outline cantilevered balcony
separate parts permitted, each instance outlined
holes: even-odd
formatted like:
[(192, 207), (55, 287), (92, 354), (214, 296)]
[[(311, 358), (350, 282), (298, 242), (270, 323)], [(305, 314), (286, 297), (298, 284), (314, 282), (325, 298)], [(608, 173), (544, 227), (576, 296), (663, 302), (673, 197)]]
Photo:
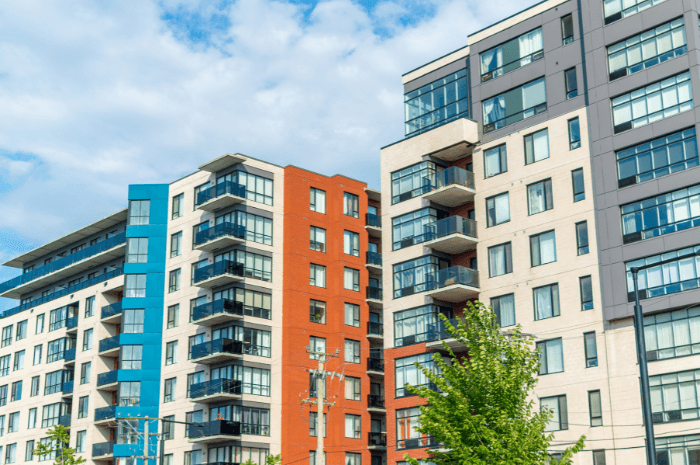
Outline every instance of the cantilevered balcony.
[(97, 425), (103, 425), (115, 422), (116, 408), (115, 404), (110, 406), (95, 409), (94, 422)]
[(473, 220), (459, 216), (451, 216), (426, 225), (425, 229), (429, 240), (423, 245), (434, 250), (453, 255), (462, 253), (474, 249), (477, 243), (477, 223)]
[(99, 341), (99, 356), (107, 356), (114, 357), (118, 355), (120, 347), (120, 335), (116, 335), (108, 338), (103, 339)]
[(63, 396), (72, 396), (74, 388), (74, 381), (67, 381), (62, 384), (62, 386), (61, 391)]
[(120, 301), (110, 305), (102, 307), (101, 312), (101, 322), (113, 324), (117, 323), (121, 321), (122, 309), (122, 302)]
[(92, 460), (109, 461), (113, 461), (113, 451), (114, 441), (106, 441), (108, 442), (97, 443), (93, 444), (92, 449)]
[(187, 436), (190, 443), (209, 443), (226, 441), (234, 439), (239, 439), (241, 434), (241, 426), (239, 422), (223, 420), (212, 421), (201, 423), (202, 426), (188, 425), (187, 430)]
[(239, 380), (223, 379), (217, 379), (195, 384), (189, 387), (189, 396), (194, 402), (201, 403), (214, 403), (240, 399), (242, 392), (242, 382)]
[(434, 176), (434, 182), (426, 178), (426, 182), (425, 193), (422, 197), (445, 207), (455, 207), (460, 206), (472, 201), (476, 192), (473, 173), (462, 168), (456, 167), (451, 167), (437, 172)]
[(381, 217), (378, 215), (367, 213), (366, 216), (366, 225), (365, 227), (369, 235), (374, 237), (381, 238), (382, 233), (381, 224)]
[(385, 360), (373, 357), (367, 357), (367, 375), (375, 377), (384, 377), (384, 361)]
[(196, 203), (196, 208), (203, 211), (212, 212), (228, 207), (232, 205), (245, 202), (246, 192), (245, 186), (231, 181), (225, 181), (202, 191), (197, 194)]
[(417, 135), (409, 137), (381, 149), (382, 156), (395, 157), (403, 157), (403, 159), (415, 159), (429, 155), (434, 158), (450, 162), (469, 156), (474, 146), (479, 142), (478, 122), (462, 117)]
[(223, 260), (196, 270), (194, 274), (194, 285), (203, 288), (209, 289), (228, 284), (243, 281), (245, 269), (243, 264), (227, 260)]
[[(439, 320), (436, 325), (432, 324), (428, 325), (428, 331), (429, 335), (428, 340), (426, 343), (426, 348), (439, 350), (444, 348), (443, 342), (451, 349), (454, 351), (459, 351), (465, 348), (463, 344), (449, 334), (445, 328), (446, 324)], [(464, 322), (464, 318), (454, 318), (449, 320), (449, 321), (453, 326), (458, 327), (460, 320)]]
[(381, 308), (383, 304), (383, 289), (378, 287), (372, 286), (367, 286), (366, 291), (367, 289), (366, 302), (374, 307)]
[(76, 349), (74, 348), (70, 348), (72, 349), (66, 349), (64, 352), (64, 357), (63, 359), (66, 365), (70, 365), (75, 363), (76, 353)]
[(190, 359), (196, 363), (207, 364), (215, 364), (221, 362), (232, 360), (241, 359), (243, 355), (243, 349), (242, 342), (229, 339), (218, 339), (213, 341), (210, 341), (192, 346), (190, 353)]
[(67, 330), (67, 332), (77, 332), (78, 320), (78, 315), (76, 315), (66, 319), (66, 324), (65, 326)]
[(63, 415), (59, 416), (58, 424), (69, 428), (71, 425), (71, 414), (65, 414), (67, 415)]
[(367, 410), (371, 413), (386, 413), (386, 409), (384, 396), (370, 394), (367, 396), (368, 400)]
[(386, 433), (378, 432), (368, 432), (368, 449), (373, 450), (386, 450), (387, 443), (386, 440)]
[(381, 275), (382, 271), (382, 255), (376, 252), (366, 251), (366, 266), (369, 272), (376, 275)]
[(379, 342), (383, 341), (383, 324), (378, 322), (367, 321), (367, 338), (373, 341)]
[(428, 286), (429, 290), (426, 295), (435, 299), (451, 302), (463, 302), (478, 297), (479, 291), (479, 278), (478, 271), (461, 266), (453, 266), (439, 271), (428, 276)]
[(118, 376), (119, 370), (112, 370), (107, 372), (98, 374), (97, 383), (97, 389), (104, 391), (116, 391), (118, 384)]
[(243, 302), (235, 301), (227, 299), (221, 299), (216, 301), (204, 304), (193, 308), (192, 313), (192, 322), (204, 326), (211, 326), (226, 322), (239, 320), (243, 318)]
[(211, 252), (231, 246), (243, 243), (245, 240), (246, 231), (244, 226), (226, 222), (215, 225), (215, 226), (208, 229), (197, 232), (195, 236), (194, 249), (202, 251)]
[(58, 259), (49, 264), (38, 267), (6, 282), (0, 284), (0, 297), (17, 299), (21, 296), (66, 278), (80, 273), (103, 263), (119, 258), (123, 258), (125, 254), (126, 234), (122, 233), (97, 243), (80, 251)]

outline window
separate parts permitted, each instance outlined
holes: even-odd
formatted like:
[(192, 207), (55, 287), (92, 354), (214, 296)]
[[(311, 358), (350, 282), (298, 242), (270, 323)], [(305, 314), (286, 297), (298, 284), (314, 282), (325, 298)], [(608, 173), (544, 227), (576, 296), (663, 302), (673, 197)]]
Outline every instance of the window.
[(54, 331), (65, 327), (67, 318), (74, 317), (77, 313), (77, 304), (66, 306), (50, 311), (50, 317), (49, 332)]
[(29, 408), (28, 423), (28, 429), (32, 429), (36, 428), (37, 414), (37, 408), (31, 408), (30, 410)]
[(124, 297), (127, 298), (146, 297), (146, 274), (134, 274), (130, 275), (125, 275), (125, 292)]
[(345, 325), (357, 327), (360, 327), (360, 306), (355, 304), (346, 303), (344, 304), (345, 316)]
[(577, 88), (577, 84), (576, 67), (568, 69), (564, 72), (565, 82), (566, 98), (569, 99), (576, 97), (578, 94)]
[(443, 78), (425, 85), (404, 95), (405, 117), (405, 132), (406, 136), (420, 133), (461, 117), (469, 117), (468, 91), (467, 84), (467, 73), (465, 68)]
[(39, 314), (41, 315), (37, 315), (36, 320), (35, 334), (38, 334), (43, 333), (44, 329), (44, 314)]
[(448, 318), (452, 316), (452, 309), (448, 307), (439, 307), (435, 305), (426, 305), (417, 307), (394, 313), (394, 343), (395, 347), (400, 347), (414, 344), (434, 340), (435, 336), (434, 328), (439, 324), (438, 313), (444, 313)]
[(28, 320), (24, 320), (17, 323), (16, 334), (16, 340), (18, 341), (23, 339), (27, 337)]
[(504, 296), (495, 297), (491, 299), (491, 305), (497, 318), (497, 324), (501, 327), (506, 327), (516, 325), (514, 297), (514, 294), (502, 295)]
[(315, 323), (326, 324), (326, 302), (310, 299), (310, 321)]
[(393, 250), (397, 250), (430, 240), (430, 236), (427, 231), (428, 225), (437, 220), (437, 211), (432, 208), (423, 208), (423, 209), (399, 216), (392, 219), (392, 230)]
[(13, 383), (12, 384), (11, 389), (11, 393), (10, 402), (18, 401), (21, 400), (23, 383), (22, 381), (18, 381)]
[[(162, 440), (170, 440), (174, 439), (175, 435), (174, 434), (175, 430), (174, 426), (175, 416), (173, 415), (163, 417), (162, 422), (163, 433)], [(167, 460), (167, 455), (166, 458)]]
[(539, 182), (528, 185), (527, 189), (528, 191), (528, 214), (532, 215), (553, 209), (552, 183), (551, 178)]
[(175, 400), (176, 392), (176, 378), (169, 378), (164, 381), (164, 403), (171, 402)]
[(174, 258), (182, 254), (182, 231), (180, 231), (171, 235), (170, 246), (170, 258)]
[(487, 227), (492, 227), (510, 221), (509, 198), (509, 193), (507, 192), (486, 199), (487, 221)]
[(678, 19), (609, 46), (607, 50), (610, 81), (635, 73), (680, 55), (687, 53), (686, 40), (683, 17)]
[(222, 225), (226, 223), (234, 224), (243, 228), (246, 240), (267, 245), (272, 245), (272, 220), (273, 219), (243, 211), (236, 211), (217, 217), (215, 221), (216, 225)]
[(350, 438), (361, 439), (362, 436), (361, 431), (361, 416), (357, 415), (347, 414), (345, 416), (345, 437)]
[(64, 357), (65, 350), (73, 348), (75, 344), (75, 340), (65, 338), (61, 338), (56, 340), (50, 341), (47, 346), (47, 363), (51, 363), (63, 359)]
[(82, 431), (78, 431), (76, 435), (76, 452), (85, 452), (86, 440), (86, 431), (84, 430)]
[(271, 358), (271, 332), (264, 330), (252, 328), (245, 328), (241, 326), (228, 326), (230, 327), (214, 330), (212, 332), (212, 340), (222, 339), (221, 338), (231, 339), (243, 342), (243, 353), (247, 355), (252, 355)]
[(150, 221), (150, 200), (131, 200), (129, 203), (129, 212), (128, 225), (148, 225)]
[(535, 320), (540, 320), (553, 317), (556, 317), (560, 315), (559, 301), (559, 295), (558, 284), (552, 284), (533, 289), (534, 304), (535, 310)]
[(2, 337), (0, 345), (0, 347), (5, 347), (12, 344), (12, 340), (13, 336), (12, 331), (13, 331), (13, 327), (14, 326), (10, 325), (5, 327), (2, 330)]
[(349, 268), (345, 267), (344, 270), (344, 288), (350, 290), (356, 291), (360, 292), (360, 275), (359, 270)]
[(39, 395), (40, 383), (40, 376), (35, 376), (31, 378), (30, 393), (30, 397), (33, 397)]
[(174, 220), (182, 216), (183, 215), (184, 197), (184, 193), (182, 193), (172, 197), (172, 210), (171, 219)]
[[(201, 465), (201, 460), (202, 450), (194, 450), (192, 451), (186, 451), (184, 454), (184, 465)], [(201, 410), (199, 412), (201, 415)], [(190, 421), (192, 420), (187, 420)]]
[(344, 233), (344, 253), (350, 255), (359, 256), (359, 241), (360, 237), (357, 233), (345, 230)]
[(2, 385), (4, 386), (0, 386), (0, 406), (3, 406), (7, 404), (8, 390), (8, 385)]
[(81, 363), (80, 376), (80, 384), (87, 384), (90, 382), (91, 366), (91, 362)]
[(310, 210), (316, 212), (324, 214), (326, 213), (326, 192), (322, 190), (311, 187), (310, 190)]
[(621, 206), (623, 229), (623, 243), (630, 243), (653, 237), (659, 236), (694, 227), (700, 226), (700, 184), (688, 188), (675, 191), (637, 202)]
[(512, 273), (512, 251), (511, 242), (494, 246), (488, 248), (489, 268), (489, 277), (494, 277)]
[(19, 429), (19, 412), (15, 412), (8, 415), (8, 433), (17, 432)]
[(601, 395), (599, 389), (594, 391), (588, 391), (588, 395), (590, 418), (590, 424), (592, 427), (601, 426), (603, 425), (602, 414)]
[(587, 227), (587, 223), (588, 222), (584, 221), (576, 224), (577, 251), (577, 255), (583, 255), (589, 253), (588, 233)]
[(361, 378), (350, 377), (346, 376), (344, 381), (345, 383), (345, 399), (352, 400), (361, 401)]
[(93, 296), (86, 298), (85, 305), (85, 318), (92, 317), (94, 314), (94, 308), (95, 298), (96, 297)]
[(573, 18), (571, 13), (561, 18), (562, 41), (563, 45), (566, 45), (573, 42), (574, 38)]
[(271, 319), (271, 295), (268, 293), (264, 293), (247, 289), (237, 288), (233, 288), (223, 291), (215, 292), (213, 300), (228, 299), (243, 303), (243, 312), (245, 316), (250, 316), (267, 319)]
[(648, 361), (660, 360), (686, 356), (700, 353), (700, 307), (695, 307), (672, 311), (644, 317), (644, 327), (647, 355)]
[[(309, 373), (309, 396), (313, 398), (318, 398), (318, 379), (313, 373)], [(324, 398), (326, 397), (327, 383), (324, 383), (321, 397)]]
[(359, 198), (357, 195), (345, 192), (343, 201), (344, 209), (343, 208), (344, 215), (359, 218)]
[(248, 394), (264, 396), (270, 396), (270, 370), (264, 369), (229, 365), (226, 367), (216, 368), (211, 370), (211, 379), (230, 379), (237, 380), (242, 382), (242, 390), (243, 394)]
[[(33, 451), (35, 446), (35, 440), (27, 440), (25, 448), (25, 461), (33, 461), (34, 457)], [(82, 437), (84, 443), (84, 431), (80, 431), (82, 432), (78, 432), (78, 439), (80, 439), (80, 434), (83, 433)], [(82, 449), (77, 449), (77, 452), (84, 452), (84, 444)], [(77, 444), (76, 448), (79, 446)]]
[(321, 265), (313, 264), (313, 262), (310, 266), (310, 285), (313, 286), (325, 288), (326, 286), (326, 267)]
[(540, 399), (541, 409), (548, 409), (553, 412), (549, 423), (545, 429), (545, 432), (550, 432), (564, 430), (568, 430), (568, 414), (566, 396), (564, 395), (549, 397)]
[(574, 202), (577, 202), (585, 199), (585, 195), (584, 178), (583, 170), (584, 169), (580, 168), (572, 171), (572, 184), (573, 188)]
[(169, 276), (169, 294), (180, 290), (180, 285), (181, 269), (177, 269), (170, 271)]
[(615, 134), (634, 128), (640, 127), (691, 109), (693, 108), (692, 91), (689, 71), (650, 85), (612, 99), (612, 105), (614, 128)]
[(210, 184), (211, 183), (207, 182), (203, 184), (194, 188), (194, 201), (193, 210), (196, 210), (197, 206), (209, 200), (208, 192), (204, 193), (210, 188)]
[(241, 250), (235, 250), (230, 252), (215, 256), (215, 263), (226, 260), (242, 264), (244, 268), (245, 277), (257, 279), (269, 282), (272, 280), (272, 257)]
[(639, 12), (665, 1), (666, 0), (604, 0), (604, 11), (605, 23), (606, 25), (610, 23)]
[(140, 406), (140, 394), (141, 382), (119, 382), (117, 406)]
[(687, 169), (698, 165), (698, 156), (695, 127), (693, 127), (652, 141), (648, 141), (633, 147), (616, 152), (618, 171), (618, 187), (625, 187)]
[(41, 427), (46, 428), (54, 426), (58, 423), (59, 418), (61, 414), (61, 403), (54, 403), (43, 407), (42, 418), (42, 423)]
[(700, 374), (695, 370), (664, 374), (649, 377), (652, 417), (652, 423), (667, 423), (700, 418), (700, 413), (698, 407), (700, 399), (700, 386), (699, 388)]
[(14, 463), (16, 460), (16, 455), (17, 445), (18, 444), (14, 443), (6, 446), (5, 463), (6, 464)]
[(169, 306), (167, 310), (167, 329), (173, 328), (178, 326), (179, 322), (179, 304), (174, 304), (176, 305)]
[(531, 260), (531, 265), (534, 267), (558, 261), (557, 260), (556, 253), (556, 246), (555, 231), (549, 231), (535, 235), (530, 236)]
[(25, 350), (20, 350), (22, 351), (15, 352), (14, 357), (13, 371), (15, 371), (23, 369), (24, 365), (25, 355)]
[(33, 364), (33, 365), (37, 365), (41, 363), (42, 359), (42, 345), (39, 345), (34, 347)]
[(84, 396), (79, 398), (78, 405), (78, 414), (77, 418), (79, 419), (88, 417), (89, 396)]
[[(542, 28), (540, 27), (480, 54), (481, 74), (481, 83), (490, 80), (540, 59), (544, 56), (543, 49)], [(504, 64), (504, 53), (507, 61)]]
[(505, 144), (487, 149), (483, 151), (484, 160), (485, 178), (492, 177), (507, 172), (507, 163), (506, 144)]
[(362, 455), (359, 453), (355, 453), (345, 452), (345, 461), (346, 465), (362, 465)]
[(538, 375), (544, 375), (562, 372), (564, 371), (563, 353), (562, 344), (562, 339), (560, 338), (535, 343), (539, 352), (541, 364)]
[(590, 310), (594, 308), (592, 290), (592, 281), (591, 276), (586, 276), (579, 279), (580, 283), (580, 289), (582, 310)]
[(10, 354), (0, 357), (0, 377), (6, 376), (9, 375), (10, 369)]
[(245, 187), (245, 193), (246, 199), (269, 205), (273, 205), (273, 180), (242, 171), (237, 171), (229, 175), (217, 178), (217, 184), (227, 181), (232, 181)]
[(398, 298), (429, 290), (430, 281), (440, 269), (447, 268), (449, 262), (434, 256), (421, 256), (423, 257), (393, 265), (393, 276), (394, 298)]
[(45, 386), (44, 395), (47, 395), (59, 392), (62, 387), (62, 383), (64, 374), (63, 370), (59, 370), (45, 374)]
[(144, 309), (124, 309), (122, 313), (123, 313), (122, 329), (124, 333), (143, 333), (144, 325)]
[(484, 124), (483, 132), (488, 133), (514, 123), (542, 113), (547, 110), (546, 97), (546, 90), (545, 79), (543, 77), (501, 94), (483, 101), (482, 103)]
[(142, 345), (122, 345), (120, 348), (120, 356), (119, 361), (120, 365), (120, 369), (131, 370), (142, 370)]
[(315, 251), (322, 252), (326, 252), (326, 229), (310, 226), (310, 249)]
[(404, 387), (407, 384), (414, 387), (431, 387), (432, 384), (422, 371), (415, 366), (415, 363), (418, 363), (425, 368), (431, 370), (437, 374), (439, 374), (438, 368), (434, 361), (431, 352), (417, 355), (395, 359), (395, 397), (402, 397), (413, 395)]
[(195, 279), (195, 277), (197, 270), (201, 269), (209, 265), (209, 260), (205, 258), (205, 259), (196, 262), (191, 264), (190, 282), (190, 286), (194, 285)]
[(645, 258), (625, 263), (627, 275), (628, 301), (632, 302), (634, 298), (634, 287), (631, 268), (655, 263), (661, 260), (671, 260), (678, 257), (677, 261), (639, 271), (638, 280), (640, 299), (644, 299), (663, 295), (667, 295), (691, 289), (697, 288), (700, 269), (700, 259), (692, 257), (686, 258), (680, 258), (700, 252), (700, 246), (695, 246)]
[(148, 263), (148, 238), (127, 238), (127, 244), (126, 263)]
[(436, 168), (434, 163), (426, 161), (402, 169), (391, 173), (391, 184), (392, 204), (402, 202), (421, 195), (429, 191), (434, 183)]
[(359, 341), (345, 339), (345, 362), (354, 363), (360, 363), (361, 353), (361, 346)]
[[(320, 352), (325, 353), (326, 347), (326, 340), (327, 339), (313, 336), (310, 336), (310, 345), (309, 347), (311, 352)], [(313, 353), (310, 353), (310, 359), (314, 360), (318, 360), (319, 356)]]
[(171, 365), (177, 363), (177, 356), (178, 340), (166, 343), (166, 350), (165, 365)]
[(420, 418), (421, 414), (418, 407), (396, 410), (397, 449), (404, 449), (423, 448), (427, 446), (435, 444), (432, 437), (425, 435), (416, 430), (421, 426)]
[[(593, 452), (592, 450), (593, 458), (593, 465), (606, 465), (605, 456), (605, 450), (594, 450)], [(657, 461), (658, 463), (658, 458)]]
[(580, 132), (579, 117), (572, 119), (568, 121), (570, 151), (581, 147), (581, 137)]
[(93, 341), (93, 329), (88, 329), (84, 331), (83, 338), (83, 345), (82, 350), (85, 351), (92, 349)]
[[(309, 436), (313, 437), (317, 437), (317, 422), (318, 416), (317, 412), (309, 412)], [(322, 428), (324, 437), (327, 437), (327, 427), (326, 429), (327, 421), (327, 413), (323, 413), (323, 419)]]

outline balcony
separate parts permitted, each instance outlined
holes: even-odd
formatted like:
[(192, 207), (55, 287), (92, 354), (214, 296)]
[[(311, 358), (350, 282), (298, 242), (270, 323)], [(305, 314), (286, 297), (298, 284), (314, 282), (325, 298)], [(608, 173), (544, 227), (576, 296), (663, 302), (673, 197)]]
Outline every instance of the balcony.
[(63, 383), (61, 393), (65, 396), (70, 396), (73, 394), (74, 386), (74, 381), (68, 381)]
[(205, 364), (213, 364), (230, 360), (242, 359), (243, 353), (243, 347), (242, 342), (229, 339), (219, 339), (210, 341), (192, 346), (190, 354), (190, 359), (198, 363)]
[(115, 324), (121, 322), (122, 308), (122, 302), (120, 301), (110, 305), (102, 307), (101, 312), (101, 322), (104, 323)]
[(239, 399), (241, 398), (242, 390), (242, 383), (240, 380), (222, 379), (217, 379), (200, 383), (194, 384), (189, 388), (189, 396), (194, 402), (201, 403), (213, 403)]
[(223, 260), (216, 263), (195, 270), (194, 277), (194, 284), (199, 287), (209, 289), (228, 284), (243, 281), (245, 269), (243, 264), (234, 262), (227, 260)]
[(67, 415), (63, 415), (59, 416), (58, 423), (58, 424), (66, 427), (70, 427), (71, 425), (71, 416), (72, 415), (68, 414)]
[(113, 456), (113, 451), (114, 441), (110, 441), (106, 442), (98, 443), (93, 444), (92, 452), (92, 456), (93, 460), (112, 460)]
[(479, 279), (478, 271), (461, 266), (453, 266), (439, 271), (428, 276), (428, 288), (431, 289), (426, 294), (428, 297), (449, 302), (463, 302), (468, 300), (477, 298), (479, 293)]
[(473, 201), (475, 190), (474, 173), (458, 167), (451, 167), (436, 173), (434, 183), (429, 182), (422, 197), (445, 207), (457, 207)]
[(379, 342), (383, 341), (383, 324), (378, 322), (367, 321), (367, 338), (371, 340), (373, 339)]
[(239, 439), (241, 434), (241, 427), (239, 422), (235, 422), (224, 420), (213, 420), (215, 421), (204, 422), (201, 427), (191, 426), (187, 427), (187, 436), (191, 443), (206, 443), (219, 442), (234, 439)]
[(374, 252), (366, 251), (366, 266), (368, 270), (371, 274), (381, 275), (382, 271), (382, 255), (378, 253)]
[(78, 317), (76, 314), (75, 316), (67, 318), (66, 321), (66, 328), (68, 332), (77, 332), (78, 321)]
[(372, 413), (385, 413), (386, 411), (384, 396), (378, 395), (374, 395), (370, 394), (366, 397), (368, 397), (368, 405), (367, 410)]
[(116, 335), (108, 338), (103, 339), (99, 341), (99, 356), (107, 356), (114, 357), (118, 356), (120, 348), (120, 335)]
[(403, 157), (403, 159), (416, 159), (428, 155), (438, 159), (450, 162), (463, 158), (470, 154), (473, 146), (479, 142), (478, 129), (478, 122), (462, 117), (455, 120), (419, 134), (404, 139), (389, 146), (382, 148), (382, 155), (392, 157)]
[(368, 448), (371, 450), (386, 450), (386, 433), (378, 432), (368, 432)]
[(72, 348), (70, 349), (66, 349), (64, 352), (64, 356), (63, 361), (64, 359), (65, 364), (73, 364), (75, 363), (76, 353), (76, 348)]
[[(443, 340), (447, 345), (448, 347), (454, 351), (459, 351), (465, 348), (465, 346), (450, 335), (445, 328), (445, 324), (441, 321), (436, 324), (430, 324), (427, 326), (428, 332), (428, 340), (426, 343), (426, 348), (440, 350), (444, 349)], [(459, 320), (463, 321), (463, 318), (454, 318), (449, 320), (452, 325), (456, 327), (459, 325)]]
[(97, 389), (105, 391), (116, 391), (118, 384), (118, 374), (119, 370), (112, 370), (107, 372), (98, 374), (97, 383)]
[(365, 227), (369, 235), (374, 237), (381, 238), (382, 233), (381, 226), (381, 216), (368, 213), (366, 215), (366, 225)]
[(371, 357), (367, 357), (367, 373), (369, 376), (380, 377), (384, 377), (384, 360), (382, 359)]
[(381, 308), (383, 304), (383, 292), (382, 288), (371, 286), (367, 286), (366, 291), (367, 289), (367, 293), (366, 302), (371, 306)]
[(96, 425), (104, 424), (109, 423), (113, 423), (115, 419), (116, 412), (116, 408), (115, 404), (110, 406), (95, 409), (95, 413), (94, 420)]
[(197, 194), (196, 203), (196, 208), (203, 211), (212, 212), (236, 204), (245, 202), (246, 192), (245, 186), (229, 181), (225, 181), (202, 191)]
[(426, 225), (426, 234), (429, 240), (423, 245), (434, 250), (453, 255), (462, 253), (476, 248), (477, 240), (477, 223), (473, 220), (459, 216), (451, 216)]
[(226, 299), (222, 299), (216, 301), (201, 305), (193, 308), (192, 315), (192, 321), (198, 325), (207, 326), (211, 326), (226, 322), (239, 320), (243, 318), (243, 303)]
[(196, 233), (195, 237), (194, 248), (197, 250), (210, 252), (234, 245), (240, 244), (245, 242), (245, 237), (246, 233), (245, 228), (241, 225), (225, 222), (227, 223), (218, 224), (211, 228)]
[(58, 259), (53, 262), (23, 274), (13, 279), (0, 284), (0, 297), (19, 299), (23, 295), (60, 280), (80, 273), (101, 264), (117, 258), (123, 258), (125, 254), (126, 234), (123, 233), (112, 237), (80, 251)]

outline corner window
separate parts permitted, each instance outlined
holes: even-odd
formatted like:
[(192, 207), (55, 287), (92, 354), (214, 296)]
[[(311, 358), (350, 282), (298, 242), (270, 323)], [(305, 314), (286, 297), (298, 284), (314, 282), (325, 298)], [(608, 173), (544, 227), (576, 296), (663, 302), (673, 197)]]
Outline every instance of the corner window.
[(510, 242), (488, 248), (489, 270), (489, 277), (494, 277), (512, 273), (512, 247)]
[(311, 187), (310, 190), (310, 210), (316, 212), (324, 214), (326, 213), (326, 192), (322, 190)]
[(564, 45), (571, 44), (574, 40), (574, 33), (573, 18), (571, 13), (561, 18), (562, 43)]
[(509, 198), (509, 192), (503, 193), (486, 199), (487, 221), (487, 227), (491, 227), (510, 221)]
[(578, 89), (577, 82), (576, 67), (568, 69), (564, 73), (565, 80), (566, 100), (571, 99), (578, 96)]
[(492, 177), (507, 172), (507, 165), (506, 144), (502, 144), (502, 145), (484, 150), (483, 154), (484, 160), (485, 178)]
[(568, 121), (568, 127), (570, 150), (578, 149), (581, 145), (581, 137), (580, 132), (579, 117), (572, 119)]
[(438, 217), (437, 209), (429, 208), (425, 208), (396, 217), (392, 219), (392, 244), (393, 250), (399, 250), (420, 243), (428, 241), (430, 236), (427, 232), (427, 226), (431, 223), (437, 221)]
[(412, 198), (420, 196), (429, 191), (435, 180), (436, 167), (434, 163), (425, 161), (402, 169), (391, 173), (391, 186), (392, 204), (394, 204), (408, 200)]
[(404, 95), (405, 117), (405, 132), (406, 136), (417, 134), (461, 117), (469, 117), (469, 110), (467, 76), (467, 69), (462, 69), (457, 72), (412, 91)]
[(534, 304), (535, 310), (535, 320), (540, 320), (559, 316), (560, 314), (558, 284), (552, 284), (533, 289)]
[(553, 209), (552, 183), (551, 178), (527, 186), (528, 198), (528, 215), (532, 215)]
[(538, 374), (543, 375), (563, 372), (564, 368), (562, 342), (562, 338), (549, 340), (536, 343), (536, 347), (539, 352), (541, 365)]
[(146, 225), (150, 224), (150, 200), (131, 200), (129, 203), (129, 212), (128, 225)]
[(548, 128), (546, 128), (524, 137), (525, 156), (525, 164), (527, 165), (549, 158)]
[(395, 359), (395, 397), (404, 397), (412, 395), (405, 386), (408, 384), (413, 387), (430, 387), (431, 383), (422, 370), (417, 368), (414, 364), (418, 363), (423, 367), (439, 375), (439, 371), (431, 353), (426, 353), (407, 357), (399, 358)]

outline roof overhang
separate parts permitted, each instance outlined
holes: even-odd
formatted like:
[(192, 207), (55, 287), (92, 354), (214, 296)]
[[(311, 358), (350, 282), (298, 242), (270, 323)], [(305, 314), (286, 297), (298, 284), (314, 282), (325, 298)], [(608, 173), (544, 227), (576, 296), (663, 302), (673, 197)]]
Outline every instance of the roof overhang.
[(200, 170), (207, 171), (213, 173), (224, 170), (225, 169), (236, 164), (243, 163), (247, 158), (240, 154), (231, 154), (227, 153), (219, 157), (200, 166), (199, 167)]

